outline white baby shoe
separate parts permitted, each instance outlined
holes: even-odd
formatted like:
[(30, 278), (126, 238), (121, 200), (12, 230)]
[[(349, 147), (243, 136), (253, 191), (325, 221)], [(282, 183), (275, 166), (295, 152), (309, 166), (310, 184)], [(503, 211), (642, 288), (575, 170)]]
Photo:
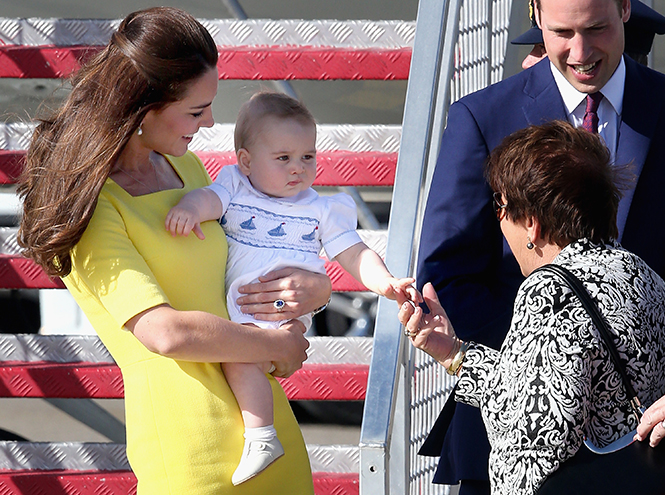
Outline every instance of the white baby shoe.
[(252, 440), (246, 440), (244, 445), (241, 459), (239, 464), (232, 477), (232, 481), (233, 485), (238, 485), (250, 479), (258, 474), (266, 468), (273, 462), (284, 454), (284, 450), (278, 438), (276, 437), (268, 441)]

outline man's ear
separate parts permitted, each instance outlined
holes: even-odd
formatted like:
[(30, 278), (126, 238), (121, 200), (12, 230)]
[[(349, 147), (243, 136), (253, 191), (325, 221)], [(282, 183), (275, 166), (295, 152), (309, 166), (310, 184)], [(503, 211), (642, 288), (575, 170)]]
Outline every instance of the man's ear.
[(629, 0), (623, 0), (622, 4), (622, 8), (621, 12), (622, 20), (625, 24), (629, 19), (631, 14), (631, 1)]
[(249, 176), (251, 169), (251, 156), (248, 150), (244, 148), (241, 148), (236, 152), (238, 164), (240, 170), (245, 176)]
[(540, 10), (538, 6), (534, 3), (530, 4), (530, 8), (534, 9), (533, 10), (533, 19), (538, 27), (542, 30), (542, 28), (540, 16)]

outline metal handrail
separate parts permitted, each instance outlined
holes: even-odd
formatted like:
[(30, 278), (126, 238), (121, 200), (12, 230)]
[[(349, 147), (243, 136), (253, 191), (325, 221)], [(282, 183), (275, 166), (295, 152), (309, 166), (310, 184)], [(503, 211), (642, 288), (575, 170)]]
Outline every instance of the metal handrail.
[[(502, 79), (512, 0), (420, 0), (406, 100), (386, 251), (386, 263), (393, 273), (403, 276), (413, 274), (424, 204), (438, 157), (440, 143), (450, 102)], [(417, 456), (415, 450), (424, 437), (422, 428), (432, 424), (455, 381), (441, 372), (436, 362), (424, 353), (415, 353), (402, 336), (394, 304), (380, 299), (377, 316), (374, 345), (360, 441), (360, 495), (449, 493), (449, 487), (431, 484), (437, 460)]]
[[(452, 63), (456, 34), (444, 37), (447, 24), (456, 33), (460, 0), (421, 0), (419, 4), (414, 45), (404, 113), (403, 126), (388, 232), (386, 262), (392, 273), (401, 276), (413, 273), (416, 243), (425, 189), (427, 165), (435, 160), (447, 109), (447, 92), (440, 90), (446, 87), (452, 76)], [(360, 495), (408, 493), (409, 474), (408, 459), (410, 422), (407, 390), (412, 370), (405, 353), (412, 353), (410, 346), (405, 345), (393, 302), (380, 299), (378, 309), (372, 358), (360, 440)], [(446, 97), (440, 100), (440, 92)]]

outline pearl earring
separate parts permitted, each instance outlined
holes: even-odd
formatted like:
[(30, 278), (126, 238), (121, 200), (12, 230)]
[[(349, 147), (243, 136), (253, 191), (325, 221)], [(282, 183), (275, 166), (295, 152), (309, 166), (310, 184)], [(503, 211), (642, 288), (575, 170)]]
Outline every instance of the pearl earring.
[(535, 245), (532, 243), (530, 238), (528, 237), (527, 239), (528, 241), (526, 245), (527, 249), (531, 250), (534, 249)]
[(140, 136), (143, 134), (142, 126), (142, 122), (139, 126), (138, 130), (137, 131), (137, 135)]

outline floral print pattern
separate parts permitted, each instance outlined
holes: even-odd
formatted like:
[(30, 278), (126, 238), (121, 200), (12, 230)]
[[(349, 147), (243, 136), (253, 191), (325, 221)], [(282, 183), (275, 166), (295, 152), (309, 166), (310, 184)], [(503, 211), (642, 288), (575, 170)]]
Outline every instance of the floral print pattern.
[[(615, 369), (605, 345), (582, 304), (558, 275), (548, 272), (536, 272), (522, 283), (516, 298), (511, 326), (500, 352), (474, 343), (466, 354), (456, 393), (457, 400), (480, 408), (492, 448), (489, 469), (493, 494), (534, 494), (548, 475), (555, 471), (561, 463), (575, 454), (587, 436), (594, 444), (603, 447), (637, 427), (619, 374)], [(616, 245), (600, 245), (582, 239), (565, 247), (553, 262), (567, 268), (580, 279), (595, 301), (610, 327), (617, 349), (640, 400), (646, 407), (665, 393), (665, 282), (638, 257)]]

